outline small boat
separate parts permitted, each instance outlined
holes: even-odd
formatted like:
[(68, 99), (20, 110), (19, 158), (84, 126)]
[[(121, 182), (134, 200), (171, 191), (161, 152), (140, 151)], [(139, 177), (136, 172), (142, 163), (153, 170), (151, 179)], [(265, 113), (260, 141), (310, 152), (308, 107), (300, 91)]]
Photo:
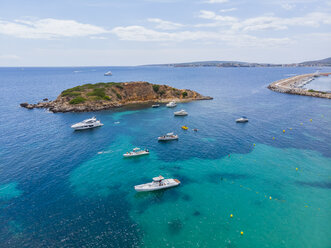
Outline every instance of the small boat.
[(171, 108), (172, 108), (177, 106), (176, 102), (173, 101), (169, 102), (167, 105), (166, 103), (166, 107)]
[(193, 131), (197, 132), (199, 130), (196, 128), (194, 128)]
[(89, 129), (102, 126), (104, 125), (99, 121), (101, 120), (97, 120), (96, 117), (92, 117), (92, 118), (84, 120), (81, 122), (71, 125), (71, 129), (72, 128), (76, 130), (80, 130)]
[(182, 108), (182, 110), (175, 112), (174, 111), (174, 116), (186, 116), (189, 114), (184, 110)]
[(153, 178), (153, 182), (148, 183), (134, 186), (134, 188), (137, 192), (141, 192), (154, 191), (169, 188), (177, 186), (180, 184), (180, 181), (176, 179), (164, 179), (164, 177), (160, 175), (161, 176), (155, 177)]
[(112, 76), (112, 72), (111, 71), (107, 71), (109, 72), (104, 73), (104, 76)]
[(147, 155), (149, 154), (149, 150), (148, 149), (142, 150), (139, 148), (134, 148), (133, 151), (128, 152), (122, 155), (125, 157), (134, 157), (143, 155)]
[(172, 133), (167, 133), (166, 135), (158, 137), (158, 140), (161, 141), (167, 141), (174, 140), (178, 140), (178, 135), (174, 135), (173, 131)]
[(242, 118), (236, 119), (237, 124), (238, 123), (243, 123), (248, 122), (248, 118), (244, 116), (240, 117)]
[(184, 130), (188, 130), (189, 128), (186, 126), (185, 126), (180, 127)]
[(155, 104), (151, 106), (153, 107), (151, 108), (157, 108), (161, 105), (157, 104)]

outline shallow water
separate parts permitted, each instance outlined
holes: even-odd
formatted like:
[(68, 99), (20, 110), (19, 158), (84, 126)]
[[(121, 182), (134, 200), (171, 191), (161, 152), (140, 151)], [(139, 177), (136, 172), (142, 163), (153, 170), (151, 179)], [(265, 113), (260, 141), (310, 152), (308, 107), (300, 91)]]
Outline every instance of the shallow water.
[[(315, 72), (316, 68), (177, 68), (155, 67), (125, 67), (103, 68), (80, 67), (76, 68), (0, 68), (0, 112), (2, 117), (0, 132), (0, 242), (7, 247), (154, 247), (156, 243), (160, 247), (330, 247), (331, 164), (330, 140), (331, 136), (331, 100), (277, 93), (265, 88), (269, 83), (284, 78), (288, 75)], [(213, 101), (197, 101), (178, 105), (177, 109), (185, 109), (190, 114), (186, 117), (173, 117), (173, 110), (162, 106), (156, 109), (133, 106), (115, 110), (92, 113), (77, 113), (53, 114), (43, 110), (25, 110), (17, 105), (22, 102), (36, 102), (43, 98), (54, 99), (62, 90), (79, 84), (106, 81), (122, 81), (145, 80), (154, 83), (163, 83), (180, 88), (187, 88), (215, 97)], [(180, 187), (152, 193), (136, 193), (132, 186), (146, 182), (160, 174), (166, 177), (178, 178), (182, 183)], [(105, 125), (100, 128), (79, 132), (72, 131), (69, 125), (96, 114)], [(135, 147), (148, 148), (151, 152), (149, 156), (123, 160), (122, 154)], [(157, 136), (172, 131), (179, 134), (179, 141), (164, 143), (157, 143)], [(245, 114), (251, 120), (245, 124), (236, 124), (233, 120)], [(104, 77), (103, 73), (111, 69), (114, 77)], [(181, 125), (188, 125), (189, 131), (183, 131)]]

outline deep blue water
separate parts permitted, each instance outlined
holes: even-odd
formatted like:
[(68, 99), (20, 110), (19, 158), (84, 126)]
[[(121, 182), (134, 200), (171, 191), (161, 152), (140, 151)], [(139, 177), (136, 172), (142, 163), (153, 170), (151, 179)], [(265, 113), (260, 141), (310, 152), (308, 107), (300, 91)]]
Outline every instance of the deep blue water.
[[(0, 68), (0, 247), (151, 247), (157, 242), (162, 247), (330, 247), (331, 165), (331, 100), (277, 93), (265, 88), (270, 83), (293, 74), (313, 73), (317, 68), (191, 68), (145, 67), (68, 67), (64, 68)], [(93, 113), (50, 113), (45, 110), (29, 110), (18, 107), (21, 102), (35, 103), (44, 98), (54, 99), (65, 89), (81, 84), (111, 81), (119, 82), (140, 80), (195, 90), (202, 94), (214, 97), (213, 101), (198, 101), (178, 105), (177, 109), (183, 108), (189, 112), (189, 116), (182, 118), (173, 117), (173, 110), (162, 107), (155, 109), (144, 106), (135, 106)], [(146, 182), (159, 174), (180, 179), (183, 184), (178, 188), (151, 194), (136, 194), (133, 189), (134, 185)], [(70, 125), (95, 114), (106, 125), (97, 129), (74, 133)], [(122, 154), (136, 146), (149, 148), (152, 153), (149, 157), (123, 161)], [(179, 141), (165, 144), (158, 143), (155, 138), (172, 130), (180, 135)], [(246, 124), (236, 124), (234, 120), (243, 115), (248, 116), (250, 121)], [(112, 77), (102, 76), (108, 69), (114, 73)], [(189, 131), (180, 130), (182, 125), (190, 126)], [(234, 213), (235, 217), (229, 221), (229, 213)], [(331, 68), (325, 68), (321, 72), (328, 72)], [(193, 132), (191, 128), (199, 128), (198, 132)]]

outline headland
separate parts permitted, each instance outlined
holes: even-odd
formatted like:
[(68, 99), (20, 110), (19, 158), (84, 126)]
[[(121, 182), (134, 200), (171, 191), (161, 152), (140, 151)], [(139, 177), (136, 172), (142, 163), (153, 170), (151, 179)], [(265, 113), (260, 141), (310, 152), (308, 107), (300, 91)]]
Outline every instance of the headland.
[(192, 90), (186, 89), (178, 89), (165, 85), (153, 84), (146, 82), (138, 81), (140, 82), (129, 82), (117, 83), (113, 82), (105, 83), (87, 84), (75, 87), (65, 90), (53, 101), (43, 101), (36, 104), (21, 103), (20, 106), (28, 109), (39, 108), (45, 108), (54, 113), (59, 112), (87, 112), (105, 110), (123, 106), (130, 104), (135, 104), (151, 102), (165, 103), (170, 101), (185, 102), (196, 100), (210, 100), (214, 98), (202, 95)]

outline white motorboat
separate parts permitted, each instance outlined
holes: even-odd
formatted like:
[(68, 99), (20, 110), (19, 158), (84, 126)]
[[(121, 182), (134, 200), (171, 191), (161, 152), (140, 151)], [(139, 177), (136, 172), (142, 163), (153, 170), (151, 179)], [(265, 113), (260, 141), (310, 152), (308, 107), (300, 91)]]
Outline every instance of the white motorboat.
[(173, 133), (168, 133), (165, 135), (158, 137), (158, 140), (161, 141), (167, 141), (174, 140), (178, 140), (178, 135), (176, 135), (172, 132)]
[(180, 181), (176, 179), (164, 179), (164, 177), (160, 175), (161, 176), (155, 177), (153, 178), (153, 182), (148, 183), (134, 186), (135, 190), (138, 192), (142, 192), (159, 190), (177, 186), (180, 184)]
[(174, 111), (174, 116), (186, 116), (189, 114), (184, 110), (182, 108), (182, 110), (175, 112)]
[(238, 123), (243, 123), (248, 122), (248, 118), (244, 116), (240, 117), (242, 118), (236, 119), (237, 124)]
[(107, 71), (109, 72), (104, 73), (104, 76), (112, 76), (112, 72), (111, 71)]
[(167, 105), (166, 103), (166, 107), (171, 108), (172, 108), (177, 106), (176, 102), (173, 101), (169, 102)]
[(142, 150), (139, 148), (134, 148), (133, 151), (128, 152), (122, 155), (125, 157), (134, 157), (143, 155), (147, 155), (149, 154), (149, 150), (145, 149), (146, 150)]
[(72, 128), (76, 130), (80, 130), (89, 129), (97, 127), (103, 126), (103, 125), (100, 121), (95, 118), (97, 117), (92, 117), (92, 118), (84, 120), (81, 122), (71, 125), (71, 129)]
[(151, 106), (153, 107), (151, 108), (157, 108), (161, 105), (157, 104), (155, 104)]

